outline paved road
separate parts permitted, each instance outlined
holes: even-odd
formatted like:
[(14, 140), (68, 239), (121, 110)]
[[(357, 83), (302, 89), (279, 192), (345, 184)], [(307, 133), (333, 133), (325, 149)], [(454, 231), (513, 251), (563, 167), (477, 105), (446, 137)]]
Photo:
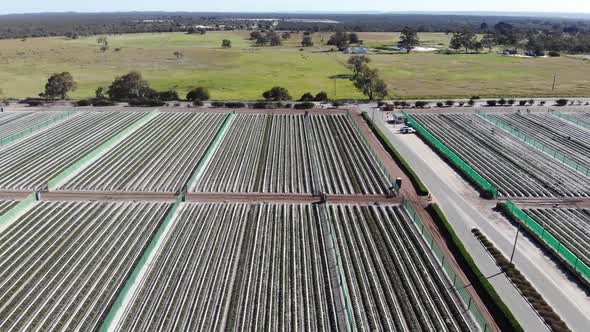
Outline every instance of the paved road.
[[(512, 249), (513, 227), (507, 222), (498, 222), (492, 215), (493, 202), (478, 199), (475, 190), (466, 191), (453, 185), (453, 181), (462, 181), (454, 171), (439, 158), (428, 154), (435, 154), (424, 143), (414, 136), (395, 135), (389, 130), (383, 130), (388, 134), (391, 141), (404, 156), (430, 190), (483, 273), (488, 276), (494, 275), (500, 271), (485, 250), (472, 234), (470, 230), (474, 227), (479, 228), (505, 255), (509, 255)], [(577, 285), (567, 280), (564, 275), (525, 238), (522, 237), (514, 261), (516, 265), (569, 326), (573, 331), (586, 331), (590, 325), (589, 299)], [(546, 327), (531, 308), (510, 283), (504, 275), (499, 275), (490, 279), (491, 283), (527, 331), (547, 331)], [(389, 126), (380, 120), (377, 115), (376, 120), (383, 129)], [(445, 173), (454, 175), (455, 179), (441, 175)], [(435, 163), (431, 159), (438, 159)], [(478, 201), (474, 207), (474, 201)]]

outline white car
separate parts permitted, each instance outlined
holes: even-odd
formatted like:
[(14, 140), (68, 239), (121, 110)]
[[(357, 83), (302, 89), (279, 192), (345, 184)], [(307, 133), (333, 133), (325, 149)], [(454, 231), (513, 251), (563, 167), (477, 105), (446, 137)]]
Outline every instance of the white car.
[(405, 134), (411, 134), (416, 132), (416, 130), (414, 128), (410, 127), (406, 127), (408, 126), (401, 128), (399, 131), (400, 133)]

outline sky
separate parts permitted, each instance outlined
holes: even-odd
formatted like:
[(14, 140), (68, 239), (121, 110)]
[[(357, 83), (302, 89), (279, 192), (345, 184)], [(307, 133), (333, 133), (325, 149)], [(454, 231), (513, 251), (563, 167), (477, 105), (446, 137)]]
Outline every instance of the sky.
[(399, 11), (495, 11), (580, 13), (590, 13), (590, 0), (495, 0), (491, 1), (471, 0), (427, 0), (411, 1), (389, 0), (308, 0), (220, 0), (214, 1), (192, 0), (76, 0), (20, 0), (16, 1), (0, 0), (0, 14), (77, 11), (82, 12), (146, 11), (180, 11), (203, 12), (215, 11), (220, 12), (310, 12), (380, 11), (384, 12)]

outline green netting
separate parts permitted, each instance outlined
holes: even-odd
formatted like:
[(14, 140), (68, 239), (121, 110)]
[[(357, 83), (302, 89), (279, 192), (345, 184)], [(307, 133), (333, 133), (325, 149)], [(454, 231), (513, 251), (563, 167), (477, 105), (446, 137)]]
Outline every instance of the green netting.
[(573, 117), (569, 115), (558, 112), (553, 112), (549, 113), (552, 114), (571, 122), (583, 127), (588, 128), (590, 129), (590, 123), (588, 123), (580, 119)]
[(37, 201), (37, 193), (32, 193), (23, 200), (14, 206), (7, 212), (0, 216), (0, 225), (10, 220), (16, 216), (29, 209), (34, 202)]
[(557, 151), (549, 147), (540, 141), (527, 136), (515, 129), (488, 115), (483, 113), (477, 114), (482, 118), (490, 122), (516, 137), (522, 140), (526, 143), (540, 150), (548, 155), (572, 168), (577, 171), (585, 175), (590, 175), (590, 169), (579, 164), (569, 158), (564, 154)]
[(416, 213), (414, 209), (406, 198), (402, 198), (402, 204), (413, 222), (415, 222), (418, 228), (422, 230), (422, 234), (426, 242), (429, 244), (434, 255), (438, 260), (450, 281), (457, 292), (464, 302), (465, 306), (472, 314), (476, 323), (478, 324), (483, 331), (487, 331), (489, 328), (486, 322), (476, 305), (473, 305), (473, 300), (465, 288), (461, 283), (457, 276), (450, 266), (447, 260), (438, 246), (434, 242), (431, 236), (426, 228), (422, 227), (422, 223), (419, 217)]
[(356, 121), (350, 114), (348, 111), (347, 115), (352, 123), (353, 123), (356, 129), (358, 134), (363, 140), (369, 151), (381, 169), (382, 172), (386, 177), (389, 183), (389, 186), (393, 191), (396, 196), (399, 195), (399, 189), (393, 178), (386, 169), (380, 158), (378, 158), (376, 154), (365, 135), (364, 135), (362, 130)]
[(61, 182), (79, 169), (85, 166), (85, 164), (112, 146), (118, 143), (127, 135), (135, 131), (159, 114), (158, 110), (149, 113), (102, 144), (90, 152), (79, 159), (77, 161), (48, 181), (48, 189), (55, 189)]
[(323, 204), (324, 208), (324, 213), (328, 227), (332, 243), (333, 254), (335, 258), (338, 272), (338, 276), (340, 285), (341, 292), (344, 299), (344, 304), (346, 312), (350, 330), (353, 331), (355, 330), (354, 326), (354, 322), (352, 314), (351, 306), (349, 302), (349, 299), (345, 285), (345, 279), (336, 239), (335, 237), (331, 219), (327, 204)]
[(76, 113), (74, 112), (64, 112), (66, 113), (61, 113), (41, 123), (35, 125), (20, 132), (14, 134), (10, 136), (0, 139), (0, 146), (7, 144), (19, 139), (32, 133), (48, 126), (56, 122), (66, 118)]
[(179, 195), (165, 217), (162, 223), (157, 230), (156, 233), (134, 269), (111, 307), (109, 312), (102, 323), (100, 330), (101, 332), (105, 332), (109, 330), (112, 330), (111, 325), (119, 310), (123, 310), (123, 302), (133, 285), (137, 282), (141, 271), (147, 262), (162, 237), (165, 230), (173, 218), (184, 199), (184, 195)]
[(540, 225), (531, 217), (519, 208), (511, 201), (506, 202), (509, 211), (521, 221), (528, 228), (536, 234), (552, 249), (577, 271), (586, 279), (590, 281), (590, 268), (551, 234)]
[(197, 180), (198, 177), (205, 165), (211, 154), (212, 154), (225, 131), (231, 122), (232, 118), (235, 116), (235, 112), (231, 112), (226, 118), (224, 122), (218, 131), (215, 137), (210, 144), (208, 148), (198, 165), (189, 179), (186, 188), (191, 188)]
[(403, 114), (416, 130), (435, 147), (456, 165), (470, 178), (477, 183), (484, 189), (491, 192), (493, 198), (496, 198), (498, 194), (497, 189), (454, 153), (416, 121), (411, 116), (404, 112)]

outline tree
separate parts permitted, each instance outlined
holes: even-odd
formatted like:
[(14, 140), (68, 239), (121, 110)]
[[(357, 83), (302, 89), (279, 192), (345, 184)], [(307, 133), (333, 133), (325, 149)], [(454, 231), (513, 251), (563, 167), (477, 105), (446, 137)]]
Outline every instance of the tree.
[(359, 38), (358, 34), (353, 32), (348, 35), (348, 40), (350, 44), (359, 44), (361, 42)]
[(304, 36), (301, 43), (302, 47), (310, 47), (314, 46), (313, 40), (311, 36)]
[(368, 65), (371, 61), (371, 60), (368, 56), (364, 55), (354, 55), (350, 57), (349, 58), (347, 62), (348, 63), (349, 67), (353, 72), (353, 76), (355, 76), (359, 74), (362, 69)]
[(281, 38), (284, 40), (290, 39), (291, 38), (291, 34), (288, 32), (284, 32), (281, 34)]
[(307, 93), (303, 94), (299, 100), (300, 101), (314, 101), (314, 96), (309, 92), (305, 92)]
[(100, 46), (100, 50), (103, 52), (105, 52), (109, 47), (109, 43), (107, 37), (103, 36), (101, 36), (97, 38), (97, 42)]
[(232, 46), (232, 45), (231, 41), (227, 39), (223, 39), (222, 44), (222, 48), (231, 48)]
[(481, 23), (480, 28), (481, 31), (488, 32), (489, 28), (488, 24), (486, 22), (482, 22), (484, 23)]
[(314, 97), (314, 101), (326, 101), (328, 100), (328, 96), (326, 92), (322, 91), (321, 91)]
[(272, 32), (267, 34), (267, 39), (269, 40), (270, 44), (270, 46), (278, 46), (282, 45), (282, 40), (280, 36), (276, 33)]
[(477, 42), (477, 38), (474, 32), (470, 30), (466, 29), (461, 32), (455, 33), (451, 39), (450, 44), (450, 48), (457, 50), (461, 48), (465, 48), (465, 53), (468, 53), (468, 49), (474, 49), (475, 43)]
[(267, 45), (269, 41), (265, 35), (260, 34), (257, 38), (256, 41), (256, 46), (263, 46)]
[(335, 34), (330, 37), (327, 43), (327, 45), (332, 45), (337, 46), (339, 50), (342, 50), (348, 46), (349, 39), (346, 33), (345, 33), (341, 31), (337, 31)]
[(280, 101), (291, 100), (292, 98), (286, 88), (280, 87), (277, 86), (270, 89), (270, 90), (266, 91), (263, 93), (263, 97), (268, 101)]
[(251, 32), (250, 33), (250, 40), (256, 40), (262, 35), (261, 32), (257, 31), (253, 31)]
[(151, 93), (147, 88), (149, 88), (147, 82), (139, 72), (135, 71), (132, 71), (127, 74), (116, 78), (108, 89), (108, 94), (111, 100), (118, 101), (127, 101), (132, 99), (145, 97)]
[(385, 82), (379, 77), (377, 69), (371, 69), (367, 66), (364, 66), (360, 72), (353, 78), (353, 82), (355, 87), (366, 96), (367, 96), (369, 100), (381, 99), (385, 98), (388, 94), (388, 88)]
[(400, 39), (398, 45), (403, 48), (406, 49), (407, 53), (411, 53), (410, 52), (415, 46), (419, 45), (419, 38), (416, 30), (412, 29), (408, 27), (405, 27), (402, 31), (400, 37)]
[(496, 36), (493, 34), (489, 33), (485, 35), (484, 35), (481, 40), (482, 46), (488, 49), (488, 52), (491, 52), (493, 47), (495, 47), (497, 44)]
[(100, 99), (106, 99), (105, 92), (105, 88), (103, 87), (98, 87), (95, 91), (95, 98)]
[(186, 99), (194, 102), (195, 101), (201, 101), (199, 102), (205, 101), (210, 99), (210, 95), (209, 90), (205, 87), (196, 87), (188, 92)]
[(475, 53), (480, 53), (483, 48), (484, 48), (482, 42), (480, 41), (475, 41), (472, 46), (472, 48), (477, 52)]
[(449, 47), (454, 50), (456, 51), (463, 47), (462, 42), (462, 41), (459, 34), (455, 33), (452, 37), (450, 41)]
[(75, 91), (77, 88), (77, 84), (74, 79), (72, 75), (68, 72), (64, 72), (62, 73), (57, 73), (50, 76), (46, 84), (44, 93), (41, 93), (40, 96), (45, 98), (52, 99), (66, 99), (68, 91)]

